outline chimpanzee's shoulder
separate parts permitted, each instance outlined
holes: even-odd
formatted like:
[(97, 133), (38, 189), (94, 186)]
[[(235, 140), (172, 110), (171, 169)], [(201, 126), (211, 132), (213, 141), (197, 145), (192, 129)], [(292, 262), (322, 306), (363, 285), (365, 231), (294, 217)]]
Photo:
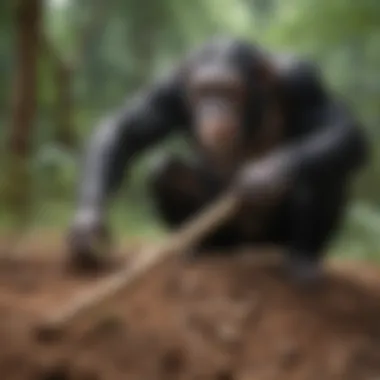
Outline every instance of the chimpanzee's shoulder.
[(321, 76), (320, 71), (318, 66), (315, 62), (293, 54), (276, 54), (271, 56), (271, 60), (278, 74), (285, 80), (298, 80), (303, 79), (307, 81), (311, 81), (315, 80)]
[(312, 61), (298, 57), (294, 55), (275, 55), (272, 60), (279, 79), (280, 85), (285, 96), (294, 102), (306, 104), (306, 103), (320, 101), (326, 98), (326, 91), (321, 72), (317, 64)]

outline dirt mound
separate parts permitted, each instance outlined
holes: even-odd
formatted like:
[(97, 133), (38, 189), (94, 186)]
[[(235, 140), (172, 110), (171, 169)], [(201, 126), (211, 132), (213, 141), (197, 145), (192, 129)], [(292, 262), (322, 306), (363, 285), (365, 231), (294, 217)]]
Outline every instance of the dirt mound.
[[(72, 327), (62, 339), (50, 342), (39, 342), (33, 332), (34, 323), (45, 313), (58, 307), (77, 291), (93, 285), (96, 279), (79, 278), (64, 272), (58, 262), (30, 261), (0, 263), (0, 376), (6, 380), (38, 380), (211, 379), (216, 380), (317, 379), (372, 380), (380, 377), (380, 280), (376, 280), (377, 271), (366, 267), (332, 269), (322, 287), (311, 292), (288, 283), (276, 264), (261, 263), (246, 255), (230, 259), (209, 259), (189, 266), (174, 260), (158, 268), (146, 278), (106, 307), (90, 321), (83, 321)], [(360, 278), (356, 272), (365, 274)]]

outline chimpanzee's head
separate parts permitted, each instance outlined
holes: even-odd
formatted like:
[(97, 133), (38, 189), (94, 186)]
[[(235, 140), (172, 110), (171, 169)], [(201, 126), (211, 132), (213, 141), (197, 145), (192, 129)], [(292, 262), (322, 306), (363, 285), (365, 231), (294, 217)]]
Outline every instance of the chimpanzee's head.
[(248, 137), (249, 129), (254, 130), (255, 126), (250, 123), (260, 125), (266, 99), (268, 78), (270, 70), (262, 52), (257, 49), (249, 43), (223, 38), (219, 38), (212, 41), (198, 51), (188, 65), (187, 76), (187, 94), (198, 138), (201, 144), (210, 152), (227, 154), (231, 151), (242, 146), (243, 141)]

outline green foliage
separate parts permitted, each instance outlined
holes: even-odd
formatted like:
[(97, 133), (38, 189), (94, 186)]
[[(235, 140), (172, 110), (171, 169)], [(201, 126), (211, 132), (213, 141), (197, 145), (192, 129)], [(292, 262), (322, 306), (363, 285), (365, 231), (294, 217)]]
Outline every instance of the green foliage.
[(71, 153), (66, 151), (55, 145), (49, 145), (39, 151), (38, 153), (33, 161), (33, 172), (35, 176), (35, 197), (38, 199), (65, 199), (67, 195), (72, 193), (74, 188), (77, 175), (77, 162)]

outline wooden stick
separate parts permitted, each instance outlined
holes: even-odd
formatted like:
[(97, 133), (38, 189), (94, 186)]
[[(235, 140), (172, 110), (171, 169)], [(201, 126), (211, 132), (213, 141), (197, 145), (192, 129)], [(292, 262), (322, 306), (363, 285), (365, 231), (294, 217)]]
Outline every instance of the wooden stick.
[(238, 198), (232, 194), (227, 194), (219, 199), (207, 209), (202, 211), (175, 233), (163, 244), (155, 248), (152, 248), (142, 253), (140, 258), (120, 271), (107, 277), (98, 283), (95, 287), (81, 293), (72, 300), (57, 311), (48, 316), (41, 324), (38, 329), (40, 333), (50, 334), (60, 332), (69, 324), (100, 307), (105, 302), (119, 293), (133, 282), (137, 280), (160, 263), (165, 259), (175, 254), (179, 255), (199, 242), (203, 237), (214, 229), (224, 221), (233, 215), (237, 208), (239, 203)]

